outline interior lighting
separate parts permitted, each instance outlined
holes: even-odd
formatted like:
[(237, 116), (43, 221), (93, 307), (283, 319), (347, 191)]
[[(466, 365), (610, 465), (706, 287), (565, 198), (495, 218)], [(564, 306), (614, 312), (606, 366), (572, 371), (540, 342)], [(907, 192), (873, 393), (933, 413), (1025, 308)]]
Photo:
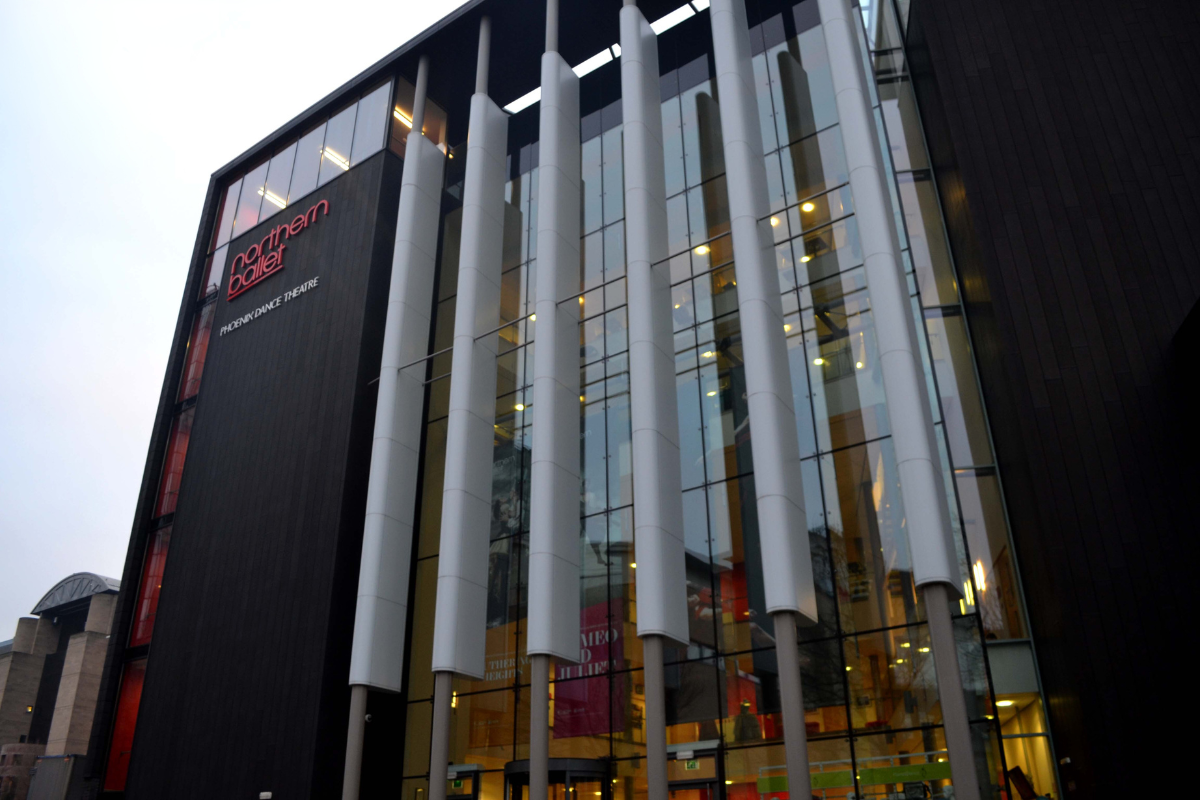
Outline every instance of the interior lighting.
[(650, 27), (656, 35), (660, 35), (667, 30), (694, 16), (696, 13), (690, 5), (685, 4), (667, 14), (655, 21), (650, 23)]
[(692, 6), (697, 10), (695, 11), (700, 12), (708, 9), (710, 5), (710, 0), (692, 0)]
[(710, 252), (710, 248), (706, 245), (699, 245), (694, 248), (694, 253), (702, 256), (707, 254)]
[(574, 73), (581, 78), (602, 66), (611, 62), (614, 60), (613, 53), (608, 47), (572, 68)]
[(412, 127), (412, 118), (402, 112), (399, 107), (394, 107), (393, 113), (395, 118), (411, 130)]
[(525, 405), (522, 403), (518, 403), (513, 407), (518, 411), (522, 411), (525, 409)]
[(610, 48), (614, 56), (618, 58), (621, 56), (621, 47), (619, 43), (614, 43)]
[(725, 783), (727, 785), (732, 785), (734, 782), (731, 780), (726, 780)]
[(789, 332), (791, 329), (791, 324), (785, 323), (783, 327), (785, 332)]
[(584, 402), (585, 401), (585, 397), (584, 395), (580, 395), (579, 398), (580, 402)]
[(540, 86), (504, 106), (504, 110), (511, 114), (515, 114), (539, 102), (541, 95), (541, 88)]
[(1009, 707), (1015, 704), (1013, 700), (998, 700), (995, 704), (999, 707)]
[(530, 321), (536, 321), (536, 314), (531, 314), (529, 318)]
[(845, 669), (847, 671), (852, 671), (852, 667), (850, 666), (846, 666)]
[(816, 207), (815, 204), (810, 201), (802, 204), (801, 206), (801, 210), (806, 213), (814, 211)]
[(857, 362), (856, 363), (856, 368), (859, 369), (863, 369), (864, 365), (863, 366), (863, 362), (859, 361)]
[(818, 357), (813, 360), (813, 364), (819, 366), (823, 365), (825, 362), (824, 358)]
[(337, 166), (347, 172), (350, 167), (348, 160), (328, 147), (324, 147), (323, 152), (324, 156)]
[(903, 658), (899, 658), (895, 660), (897, 664), (901, 664), (904, 663), (904, 659)]
[(718, 393), (715, 391), (709, 391), (707, 394), (708, 397), (712, 397), (716, 395)]
[(811, 261), (812, 257), (811, 255), (806, 254), (799, 259), (801, 263), (806, 263), (810, 261)]
[(675, 309), (679, 309), (681, 306), (681, 304), (677, 303), (674, 306)]
[(770, 225), (773, 227), (778, 227), (780, 223), (779, 217), (772, 216), (770, 219)]
[(977, 560), (973, 567), (974, 576), (980, 592), (986, 592), (985, 570), (982, 560)]
[(27, 706), (26, 713), (32, 713), (33, 711), (33, 706)]
[(909, 648), (911, 647), (911, 643), (907, 642), (902, 642), (901, 644), (900, 642), (900, 647), (905, 648)]
[(286, 208), (287, 202), (274, 193), (264, 188), (259, 188), (258, 193), (259, 195), (264, 197), (275, 205), (281, 209)]
[(923, 648), (919, 648), (919, 652), (922, 653), (929, 653), (931, 648), (927, 647), (921, 647)]
[(457, 692), (453, 690), (452, 694), (452, 698), (451, 707), (453, 708), (457, 708)]
[(637, 567), (636, 563), (632, 561), (630, 565), (631, 569), (636, 569)]
[(712, 351), (705, 351), (700, 355), (704, 358), (710, 358), (714, 356), (716, 354)]

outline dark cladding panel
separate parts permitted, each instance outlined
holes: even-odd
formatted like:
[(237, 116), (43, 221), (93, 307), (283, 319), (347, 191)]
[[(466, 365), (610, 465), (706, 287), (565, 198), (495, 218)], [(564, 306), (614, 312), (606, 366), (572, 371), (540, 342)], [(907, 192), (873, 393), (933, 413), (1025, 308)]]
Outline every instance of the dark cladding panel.
[[(229, 301), (229, 271), (222, 282), (175, 520), (128, 785), (129, 796), (170, 798), (254, 796), (259, 790), (294, 798), (329, 796), (340, 777), (343, 744), (323, 729), (345, 730), (350, 633), (362, 530), (362, 511), (374, 407), (373, 379), (377, 370), (400, 172), (399, 160), (383, 152), (231, 243), (229, 265), (278, 227), (319, 206), (284, 244), (282, 265)], [(306, 284), (312, 288), (289, 299), (288, 292)]]
[(1194, 557), (1196, 458), (1189, 445), (1195, 392), (1178, 386), (1171, 342), (1200, 293), (1199, 163), (1200, 111), (1194, 84), (1200, 69), (1200, 5), (1186, 2), (913, 0), (909, 34), (910, 63), (963, 291), (1012, 527), (1066, 798), (1102, 796), (1142, 780), (1142, 765), (1167, 758), (1168, 736), (1138, 733), (1173, 730), (1181, 722), (1176, 688), (1189, 685), (1179, 626), (1187, 624)]

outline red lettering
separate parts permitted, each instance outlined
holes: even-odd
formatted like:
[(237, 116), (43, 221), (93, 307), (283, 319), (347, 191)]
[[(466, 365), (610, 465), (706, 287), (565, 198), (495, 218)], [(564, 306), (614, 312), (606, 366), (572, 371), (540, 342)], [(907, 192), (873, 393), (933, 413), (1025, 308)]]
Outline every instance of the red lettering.
[(317, 218), (317, 210), (322, 206), (324, 206), (324, 214), (328, 216), (329, 210), (329, 205), (327, 200), (321, 200), (307, 211), (306, 216), (306, 223), (314, 223)]
[(290, 223), (282, 223), (275, 228), (259, 243), (253, 244), (243, 253), (236, 255), (230, 267), (231, 277), (228, 286), (227, 300), (231, 300), (271, 275), (283, 269), (284, 252), (287, 247), (280, 242), (300, 232), (317, 219), (318, 211), (323, 211), (325, 215), (329, 215), (329, 201), (321, 200), (312, 207), (303, 215), (299, 215)]
[(306, 225), (306, 215), (299, 215), (290, 223), (289, 230), (291, 235), (295, 235), (302, 231)]
[(261, 245), (255, 244), (248, 249), (245, 254), (245, 259), (248, 264), (257, 261), (261, 254)]

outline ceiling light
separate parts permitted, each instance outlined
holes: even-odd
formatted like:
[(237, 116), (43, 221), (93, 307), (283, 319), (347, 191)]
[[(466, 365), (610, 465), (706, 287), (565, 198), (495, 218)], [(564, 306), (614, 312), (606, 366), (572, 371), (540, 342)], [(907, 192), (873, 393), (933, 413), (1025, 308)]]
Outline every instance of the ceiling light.
[(847, 671), (852, 671), (852, 667), (850, 666), (846, 666), (845, 669)]
[(515, 114), (539, 102), (541, 95), (541, 88), (540, 86), (504, 106), (504, 110), (511, 114)]
[(790, 331), (792, 326), (789, 324), (785, 323), (783, 327), (785, 332), (789, 332)]
[(700, 355), (704, 358), (710, 358), (714, 356), (716, 354), (712, 351), (705, 351)]
[(1009, 707), (1015, 704), (1013, 700), (998, 700), (995, 704), (999, 707)]
[(677, 303), (673, 305), (675, 309), (679, 309), (681, 306), (681, 304)]
[(326, 146), (323, 149), (323, 153), (326, 158), (344, 171), (348, 170), (350, 166), (348, 160)]
[(631, 569), (636, 569), (637, 567), (636, 563), (632, 561), (630, 565)]
[(694, 253), (702, 256), (707, 254), (710, 252), (710, 248), (706, 245), (701, 244), (694, 248)]
[(819, 366), (823, 365), (825, 362), (824, 358), (818, 357), (813, 360), (813, 364)]
[(856, 367), (857, 369), (861, 369), (864, 367), (863, 362), (859, 361), (857, 362), (856, 363)]
[(707, 394), (708, 397), (712, 397), (716, 395), (718, 393), (715, 391), (709, 391)]
[(525, 409), (525, 405), (521, 403), (517, 403), (514, 407), (517, 411), (521, 411)]
[(727, 785), (732, 785), (734, 782), (731, 780), (726, 780), (725, 783)]
[(615, 43), (609, 47), (612, 50), (614, 57), (620, 58), (622, 52), (621, 47), (619, 43)]
[(904, 659), (903, 658), (899, 658), (895, 660), (897, 664), (901, 664), (904, 663)]
[(696, 12), (690, 6), (685, 4), (655, 21), (649, 24), (655, 35), (660, 35), (667, 30), (679, 24), (685, 20), (695, 15)]
[(604, 65), (613, 61), (614, 59), (612, 52), (607, 48), (572, 68), (577, 77), (582, 77)]
[(274, 193), (261, 187), (258, 191), (259, 195), (264, 197), (281, 209), (287, 206), (286, 200), (284, 200)]
[(814, 211), (816, 207), (815, 204), (811, 202), (806, 202), (801, 205), (801, 210), (806, 213)]
[(412, 121), (411, 117), (402, 112), (399, 107), (394, 107), (394, 117), (411, 130), (412, 127)]
[(921, 647), (923, 648), (919, 648), (919, 652), (922, 653), (929, 653), (931, 648), (927, 647)]
[(901, 644), (900, 642), (900, 647), (905, 648), (910, 648), (911, 644), (908, 642), (902, 642)]
[(812, 260), (812, 256), (806, 254), (800, 258), (800, 262), (802, 263), (806, 263)]
[(531, 314), (529, 318), (530, 321), (536, 321), (536, 314)]
[(585, 397), (584, 395), (580, 395), (579, 398), (580, 402), (584, 402), (585, 401)]
[(697, 10), (695, 11), (700, 12), (708, 9), (710, 5), (710, 0), (692, 0), (692, 6)]
[(773, 227), (778, 227), (780, 221), (778, 217), (772, 216), (770, 219), (770, 225)]

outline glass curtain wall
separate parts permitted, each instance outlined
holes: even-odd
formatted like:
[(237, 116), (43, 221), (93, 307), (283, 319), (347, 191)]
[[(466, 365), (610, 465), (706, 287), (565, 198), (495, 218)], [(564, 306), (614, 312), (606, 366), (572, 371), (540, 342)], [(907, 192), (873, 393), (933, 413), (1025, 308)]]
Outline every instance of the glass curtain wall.
[[(957, 610), (965, 627), (972, 616), (989, 649), (1024, 641), (1032, 654), (1017, 567), (1001, 491), (1001, 478), (996, 464), (957, 281), (904, 50), (903, 33), (910, 5), (903, 0), (865, 0), (859, 9), (876, 84), (876, 109), (885, 147), (885, 161), (893, 166), (896, 192), (911, 250), (911, 259), (929, 355), (941, 416), (943, 460), (951, 472), (959, 506), (955, 510), (967, 544), (964, 597)], [(1038, 691), (997, 694), (994, 711), (988, 710), (975, 725), (987, 734), (991, 783), (1019, 796), (1060, 796), (1042, 699)], [(998, 734), (1003, 747), (994, 746)]]
[[(871, 310), (817, 4), (809, 0), (751, 31), (781, 293), (783, 299), (820, 621), (802, 632), (801, 655), (814, 790), (822, 798), (890, 794), (916, 774), (937, 795), (949, 777), (926, 615), (913, 578)], [(730, 239), (718, 97), (709, 56), (701, 56), (662, 75), (670, 258), (661, 266), (671, 274), (681, 448), (690, 644), (667, 650), (668, 743), (718, 755), (673, 772), (673, 779), (712, 778), (727, 797), (787, 796), (773, 631), (765, 606), (734, 266)], [(645, 793), (642, 653), (637, 636), (627, 359), (619, 103), (582, 120), (583, 203), (579, 295), (561, 300), (580, 303), (582, 482), (580, 536), (583, 576), (580, 600), (585, 662), (555, 666), (550, 710), (551, 757), (611, 758), (614, 796)], [(535, 345), (531, 287), (536, 268), (536, 148), (533, 143), (510, 156), (498, 377), (486, 677), (455, 683), (451, 762), (478, 765), (483, 797), (500, 797), (505, 763), (528, 757), (528, 675), (523, 628), (526, 610), (532, 349)], [(459, 221), (446, 217), (431, 385), (412, 633), (403, 795), (412, 800), (427, 790), (432, 687), (430, 670), (449, 368)], [(985, 725), (992, 710), (976, 610), (959, 608), (962, 667), (974, 714)], [(918, 276), (939, 274), (902, 228), (905, 264)], [(680, 25), (681, 35), (709, 38), (707, 14)], [(930, 365), (931, 397), (939, 397)], [(938, 407), (939, 433), (947, 426)]]

